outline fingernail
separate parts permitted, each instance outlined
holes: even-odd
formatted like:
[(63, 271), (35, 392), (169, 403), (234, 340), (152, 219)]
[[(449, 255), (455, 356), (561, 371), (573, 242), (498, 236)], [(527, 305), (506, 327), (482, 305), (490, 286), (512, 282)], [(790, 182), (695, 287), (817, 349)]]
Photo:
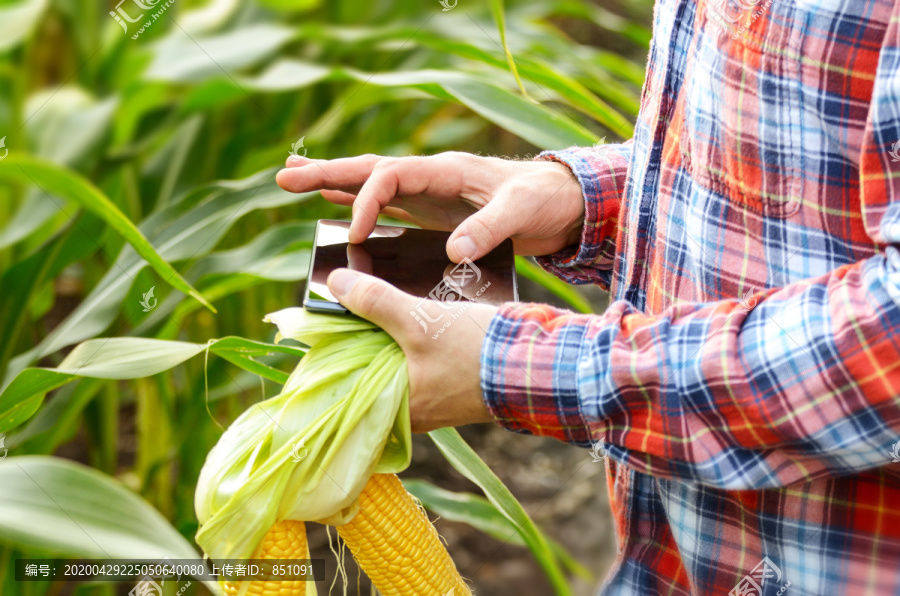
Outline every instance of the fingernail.
[(476, 253), (477, 248), (474, 242), (470, 237), (464, 235), (457, 238), (454, 242), (454, 247), (459, 255), (465, 258), (472, 258)]
[(288, 157), (288, 163), (298, 163), (302, 161), (304, 161), (305, 158), (301, 156), (297, 155), (292, 155)]
[(331, 274), (329, 286), (334, 293), (340, 298), (348, 295), (359, 280), (359, 274), (347, 269), (338, 269)]

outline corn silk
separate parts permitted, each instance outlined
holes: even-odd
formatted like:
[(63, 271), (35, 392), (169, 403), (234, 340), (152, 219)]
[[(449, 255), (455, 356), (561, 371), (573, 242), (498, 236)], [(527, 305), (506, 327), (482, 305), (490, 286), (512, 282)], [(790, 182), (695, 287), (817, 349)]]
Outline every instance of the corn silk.
[(287, 308), (265, 317), (280, 329), (275, 341), (290, 338), (310, 347), (277, 396), (252, 405), (231, 424), (208, 455), (200, 474), (194, 502), (201, 527), (195, 539), (212, 560), (251, 558), (272, 524), (287, 519), (342, 525), (354, 517), (358, 509), (356, 501), (372, 473), (399, 473), (408, 467), (412, 453), (408, 404), (408, 376), (405, 356), (393, 339), (376, 325), (355, 317), (313, 314), (301, 308)]

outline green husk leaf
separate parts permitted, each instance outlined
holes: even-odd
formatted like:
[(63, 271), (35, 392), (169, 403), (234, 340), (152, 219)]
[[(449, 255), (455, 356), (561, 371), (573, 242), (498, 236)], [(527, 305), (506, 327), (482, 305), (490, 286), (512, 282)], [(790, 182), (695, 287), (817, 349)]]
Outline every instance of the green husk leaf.
[(199, 544), (213, 558), (250, 558), (268, 529), (279, 520), (290, 519), (342, 525), (358, 513), (356, 500), (372, 473), (398, 473), (408, 466), (411, 454), (411, 437), (408, 411), (408, 381), (403, 352), (387, 334), (370, 323), (355, 318), (310, 314), (299, 307), (272, 313), (265, 319), (279, 325), (279, 337), (293, 339), (311, 347), (287, 381), (280, 395), (250, 407), (226, 431), (208, 456), (198, 482), (195, 504), (201, 528), (196, 537)]

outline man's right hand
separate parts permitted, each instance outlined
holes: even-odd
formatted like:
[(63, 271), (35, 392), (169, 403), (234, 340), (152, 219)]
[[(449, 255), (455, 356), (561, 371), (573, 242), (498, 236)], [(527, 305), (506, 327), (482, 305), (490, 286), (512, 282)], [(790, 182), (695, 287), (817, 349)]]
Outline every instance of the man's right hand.
[(373, 231), (379, 212), (427, 229), (454, 231), (447, 244), (447, 255), (456, 263), (467, 257), (473, 260), (480, 258), (507, 238), (513, 238), (515, 253), (523, 255), (546, 255), (579, 242), (584, 218), (584, 199), (578, 181), (564, 164), (546, 161), (516, 161), (478, 156), (460, 152), (449, 152), (427, 157), (386, 157), (369, 155), (331, 160), (318, 160), (292, 156), (277, 177), (278, 185), (291, 192), (319, 191), (328, 201), (342, 205), (352, 205), (351, 242), (360, 244)]

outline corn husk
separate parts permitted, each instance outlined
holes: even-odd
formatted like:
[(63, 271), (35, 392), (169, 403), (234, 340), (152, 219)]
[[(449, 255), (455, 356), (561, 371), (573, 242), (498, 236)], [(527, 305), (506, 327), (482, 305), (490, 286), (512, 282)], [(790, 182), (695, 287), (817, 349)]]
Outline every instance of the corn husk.
[(201, 525), (196, 541), (212, 559), (251, 558), (267, 530), (278, 521), (290, 519), (340, 525), (350, 520), (357, 512), (356, 500), (372, 473), (398, 473), (410, 465), (411, 439), (408, 409), (408, 379), (405, 356), (389, 335), (374, 325), (354, 317), (311, 314), (300, 308), (290, 308), (268, 315), (265, 319), (278, 325), (279, 339), (292, 338), (310, 347), (277, 396), (250, 407), (231, 424), (208, 455), (200, 475), (194, 505)]

